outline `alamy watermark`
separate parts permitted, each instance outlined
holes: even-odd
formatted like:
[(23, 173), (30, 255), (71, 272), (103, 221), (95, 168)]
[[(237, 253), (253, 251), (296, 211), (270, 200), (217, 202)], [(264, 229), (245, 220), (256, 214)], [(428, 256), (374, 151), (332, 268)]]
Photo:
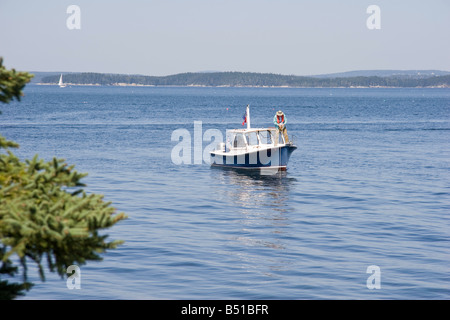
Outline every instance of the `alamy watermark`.
[(371, 5), (367, 8), (366, 13), (368, 14), (372, 14), (367, 18), (366, 22), (366, 25), (369, 30), (381, 29), (381, 10), (379, 6), (377, 5)]
[[(223, 151), (230, 149), (231, 145), (230, 137), (237, 144), (237, 134), (231, 135), (227, 133), (225, 142), (224, 136), (220, 130), (216, 129), (209, 129), (203, 132), (203, 125), (202, 121), (194, 121), (193, 137), (189, 130), (184, 128), (180, 128), (173, 131), (171, 135), (171, 141), (178, 143), (172, 148), (171, 155), (171, 160), (173, 164), (178, 165), (192, 165), (190, 164), (201, 165), (204, 163), (214, 165), (260, 165), (266, 167), (265, 174), (272, 174), (278, 172), (278, 167), (280, 164), (280, 153), (279, 148), (261, 148), (256, 152), (252, 152), (228, 153)], [(270, 138), (263, 136), (257, 137), (253, 135), (252, 145), (263, 143), (269, 143)], [(223, 152), (211, 158), (211, 152), (218, 149)], [(204, 142), (210, 143), (205, 147), (203, 146)], [(246, 139), (252, 139), (249, 135)], [(272, 168), (277, 170), (266, 170)], [(242, 136), (243, 132), (238, 135)]]
[[(213, 151), (220, 142), (223, 142), (223, 135), (221, 131), (217, 129), (208, 129), (203, 134), (202, 121), (194, 121), (194, 137), (192, 138), (190, 131), (184, 128), (177, 129), (172, 132), (171, 141), (175, 142), (178, 141), (179, 143), (173, 147), (171, 154), (171, 159), (173, 163), (177, 165), (186, 164), (203, 164), (203, 162), (210, 164), (210, 151)], [(203, 149), (203, 141), (212, 142)], [(192, 148), (193, 150), (193, 159), (192, 156)]]
[(67, 280), (66, 283), (68, 289), (81, 289), (81, 271), (78, 265), (71, 265), (67, 268), (66, 273), (70, 275)]
[(381, 270), (379, 266), (375, 265), (371, 265), (367, 267), (366, 272), (367, 273), (371, 274), (367, 279), (366, 284), (367, 288), (371, 290), (376, 289), (381, 289)]
[(66, 27), (70, 30), (77, 30), (81, 29), (81, 10), (79, 6), (77, 5), (71, 5), (67, 7), (66, 12), (66, 13), (71, 15), (66, 19)]

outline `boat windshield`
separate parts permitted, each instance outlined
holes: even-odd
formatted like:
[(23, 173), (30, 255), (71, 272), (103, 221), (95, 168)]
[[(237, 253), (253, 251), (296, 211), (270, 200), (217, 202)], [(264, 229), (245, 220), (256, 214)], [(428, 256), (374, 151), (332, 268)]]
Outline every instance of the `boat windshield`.
[(277, 144), (277, 140), (279, 139), (281, 144), (282, 135), (278, 135), (275, 130), (265, 129), (261, 129), (248, 132), (227, 132), (227, 144), (232, 148), (246, 148), (250, 146), (255, 146), (270, 145)]
[(272, 136), (270, 130), (264, 130), (259, 132), (259, 136), (260, 138), (261, 144), (272, 144), (273, 142)]
[(241, 133), (237, 134), (236, 135), (233, 142), (233, 147), (236, 148), (245, 148), (246, 146), (246, 142), (243, 134)]
[(246, 134), (246, 138), (249, 146), (256, 146), (260, 143), (259, 142), (257, 135), (257, 132), (250, 132)]

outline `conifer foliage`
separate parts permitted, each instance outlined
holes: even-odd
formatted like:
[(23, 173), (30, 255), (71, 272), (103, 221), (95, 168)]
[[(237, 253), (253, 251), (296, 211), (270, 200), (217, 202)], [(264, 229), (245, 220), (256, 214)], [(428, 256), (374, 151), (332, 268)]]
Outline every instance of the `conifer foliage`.
[[(37, 264), (41, 280), (45, 280), (44, 268), (45, 262), (51, 272), (56, 272), (63, 278), (66, 274), (67, 267), (74, 264), (83, 265), (89, 260), (101, 260), (101, 253), (117, 247), (122, 241), (107, 241), (107, 235), (99, 233), (104, 229), (111, 227), (127, 216), (123, 213), (117, 213), (110, 203), (103, 200), (103, 195), (87, 194), (83, 189), (84, 185), (80, 180), (88, 174), (76, 172), (73, 165), (68, 165), (64, 160), (55, 158), (47, 162), (36, 156), (29, 160), (22, 161), (11, 151), (19, 146), (14, 142), (9, 141), (0, 135), (0, 299), (12, 299), (30, 289), (32, 284), (27, 281), (27, 262), (32, 261)], [(32, 77), (29, 73), (7, 70), (3, 65), (0, 57), (0, 101), (6, 103), (14, 99), (20, 100), (22, 90)], [(11, 283), (1, 279), (2, 274), (14, 277), (21, 267), (23, 279), (20, 283)], [(19, 266), (13, 265), (11, 260), (14, 255), (18, 256)]]

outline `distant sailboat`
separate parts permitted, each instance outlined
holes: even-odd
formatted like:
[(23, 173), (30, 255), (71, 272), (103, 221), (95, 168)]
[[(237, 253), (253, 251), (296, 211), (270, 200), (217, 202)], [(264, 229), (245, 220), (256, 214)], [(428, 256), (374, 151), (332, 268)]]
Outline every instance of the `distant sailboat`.
[(66, 84), (63, 83), (62, 74), (61, 74), (58, 85), (62, 88), (67, 86), (66, 85)]

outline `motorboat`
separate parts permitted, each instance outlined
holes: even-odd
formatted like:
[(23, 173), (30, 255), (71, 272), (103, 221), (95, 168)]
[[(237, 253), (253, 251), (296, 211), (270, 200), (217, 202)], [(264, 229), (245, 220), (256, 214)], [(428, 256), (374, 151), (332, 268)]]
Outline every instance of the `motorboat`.
[(219, 144), (214, 150), (210, 152), (211, 160), (211, 166), (231, 168), (265, 170), (270, 169), (271, 172), (283, 171), (287, 169), (289, 159), (292, 153), (297, 147), (292, 140), (286, 141), (284, 136), (275, 127), (263, 128), (251, 128), (250, 121), (250, 109), (248, 104), (245, 112), (243, 125), (246, 121), (247, 125), (246, 129), (237, 129), (227, 130), (227, 142)]

